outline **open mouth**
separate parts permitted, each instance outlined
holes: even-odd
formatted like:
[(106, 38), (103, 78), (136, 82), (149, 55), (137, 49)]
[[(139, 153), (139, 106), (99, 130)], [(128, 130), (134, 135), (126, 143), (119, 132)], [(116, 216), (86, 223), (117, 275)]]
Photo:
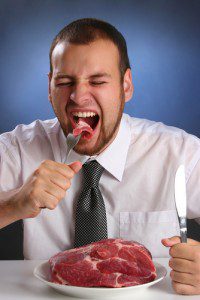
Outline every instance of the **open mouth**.
[(72, 116), (72, 125), (74, 129), (73, 130), (73, 134), (76, 136), (80, 134), (81, 134), (82, 138), (87, 139), (87, 140), (91, 139), (94, 134), (94, 133), (99, 121), (99, 117), (98, 114), (91, 112), (89, 113), (73, 113)]
[(81, 122), (79, 121), (82, 121), (88, 124), (92, 129), (92, 130), (96, 130), (95, 129), (97, 125), (99, 120), (99, 116), (97, 115), (96, 115), (92, 117), (91, 116), (89, 117), (83, 117), (73, 116), (74, 121), (77, 125)]

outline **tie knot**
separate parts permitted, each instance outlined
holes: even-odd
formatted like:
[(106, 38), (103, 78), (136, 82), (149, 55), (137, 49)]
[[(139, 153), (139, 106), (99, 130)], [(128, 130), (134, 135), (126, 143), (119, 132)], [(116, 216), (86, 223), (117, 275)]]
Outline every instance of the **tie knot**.
[(84, 164), (83, 167), (84, 179), (87, 187), (93, 187), (98, 186), (101, 176), (104, 170), (104, 168), (95, 160), (92, 161)]

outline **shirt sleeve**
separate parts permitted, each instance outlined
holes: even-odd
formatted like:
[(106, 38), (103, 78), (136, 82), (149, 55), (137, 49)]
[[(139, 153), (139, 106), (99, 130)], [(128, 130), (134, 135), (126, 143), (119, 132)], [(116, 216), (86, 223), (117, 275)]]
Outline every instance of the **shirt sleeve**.
[(5, 145), (1, 140), (0, 143), (0, 192), (3, 191), (7, 191), (15, 189), (21, 186), (21, 177), (20, 170), (21, 170), (19, 162), (16, 158), (20, 155), (17, 153), (17, 149), (15, 149), (11, 144), (9, 148), (7, 145)]
[(190, 219), (195, 219), (196, 222), (200, 224), (200, 141), (196, 139), (199, 142), (195, 144), (192, 152), (190, 148), (190, 156), (191, 158), (190, 163), (187, 169), (186, 170), (186, 183), (187, 203), (187, 217)]

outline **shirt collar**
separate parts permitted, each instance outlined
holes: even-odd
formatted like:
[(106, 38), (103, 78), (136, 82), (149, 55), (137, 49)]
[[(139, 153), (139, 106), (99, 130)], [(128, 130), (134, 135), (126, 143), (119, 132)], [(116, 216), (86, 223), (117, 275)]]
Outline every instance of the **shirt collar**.
[[(98, 155), (90, 157), (91, 156), (81, 155), (72, 150), (68, 156), (66, 163), (69, 164), (74, 161), (80, 161), (84, 163), (89, 159), (95, 159), (110, 173), (117, 179), (121, 182), (125, 166), (128, 151), (131, 139), (131, 132), (130, 128), (123, 115), (120, 124), (118, 132), (114, 140), (103, 152)], [(65, 154), (67, 150), (66, 139), (61, 129), (60, 137), (61, 153), (61, 161), (64, 162), (66, 158)]]

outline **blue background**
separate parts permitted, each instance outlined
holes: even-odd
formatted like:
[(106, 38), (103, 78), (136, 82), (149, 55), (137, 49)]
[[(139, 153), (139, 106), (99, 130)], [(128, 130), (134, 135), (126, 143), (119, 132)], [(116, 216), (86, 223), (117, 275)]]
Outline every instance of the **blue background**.
[[(55, 116), (48, 100), (48, 87), (47, 74), (49, 70), (49, 63), (48, 54), (51, 43), (55, 35), (68, 23), (78, 18), (89, 17), (100, 18), (111, 23), (119, 29), (127, 40), (128, 50), (132, 68), (135, 91), (132, 101), (127, 104), (125, 110), (132, 116), (150, 119), (163, 122), (168, 125), (176, 126), (200, 137), (200, 81), (200, 0), (108, 0), (72, 0), (45, 0), (41, 1), (15, 0), (0, 0), (0, 133), (12, 130), (19, 123), (29, 123), (36, 119), (47, 119)], [(0, 244), (5, 247), (0, 247), (0, 259), (23, 259), (22, 249), (23, 239), (22, 221), (18, 221), (0, 230)], [(188, 220), (189, 236), (200, 241), (199, 227), (195, 222)]]
[(48, 54), (51, 42), (60, 29), (74, 19), (85, 17), (92, 17), (101, 18), (111, 23), (119, 29), (126, 38), (133, 74), (133, 80), (135, 87), (135, 92), (132, 101), (127, 104), (125, 109), (130, 115), (164, 122), (165, 124), (179, 127), (200, 137), (200, 86), (199, 82), (200, 68), (200, 0), (143, 0), (131, 1), (125, 0), (121, 1), (103, 0), (98, 1), (76, 0), (71, 1), (57, 0), (30, 1), (20, 0), (0, 0), (0, 132), (12, 130), (18, 123), (29, 123), (36, 119), (46, 119), (55, 117), (47, 97), (47, 74), (49, 70), (49, 63)]

